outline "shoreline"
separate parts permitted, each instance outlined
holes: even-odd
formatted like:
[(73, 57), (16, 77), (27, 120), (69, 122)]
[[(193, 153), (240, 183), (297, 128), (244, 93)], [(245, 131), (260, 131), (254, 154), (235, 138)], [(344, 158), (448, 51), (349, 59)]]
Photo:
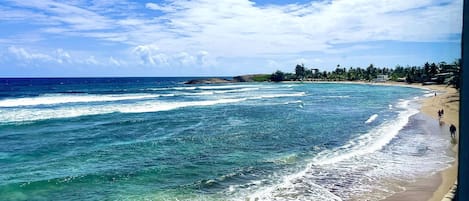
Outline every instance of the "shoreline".
[[(450, 167), (439, 171), (435, 174), (422, 178), (408, 185), (404, 191), (396, 193), (389, 197), (384, 199), (384, 201), (394, 201), (411, 200), (415, 201), (419, 200), (426, 201), (440, 201), (447, 197), (457, 179), (458, 155), (458, 147), (459, 133), (457, 130), (455, 143), (451, 142), (451, 150), (455, 155), (455, 160)], [(371, 84), (412, 87), (435, 91), (437, 95), (420, 100), (421, 104), (420, 112), (429, 116), (438, 121), (438, 110), (442, 109), (444, 110), (444, 114), (441, 119), (444, 125), (448, 125), (454, 124), (459, 129), (459, 92), (454, 88), (443, 85), (431, 85), (407, 84), (396, 82), (391, 82), (387, 83), (369, 83)], [(449, 134), (449, 130), (442, 134)]]
[[(418, 88), (436, 92), (437, 96), (426, 97), (420, 101), (421, 105), (419, 112), (429, 116), (438, 122), (438, 110), (442, 109), (444, 110), (444, 114), (441, 119), (442, 123), (448, 126), (452, 124), (459, 128), (459, 92), (454, 88), (443, 85), (422, 85), (419, 83), (408, 84), (403, 82), (395, 82), (391, 81), (385, 82), (346, 81), (345, 81), (286, 81), (286, 83), (323, 83), (358, 84), (409, 87)], [(457, 179), (458, 155), (459, 130), (456, 133), (456, 137), (454, 142), (447, 142), (452, 144), (450, 149), (455, 155), (455, 160), (449, 167), (439, 171), (434, 174), (421, 178), (420, 178), (406, 186), (404, 191), (398, 192), (382, 200), (385, 201), (400, 201), (404, 200), (423, 201), (440, 201), (452, 196), (451, 192)], [(449, 131), (443, 133), (449, 135)]]
[[(404, 191), (396, 193), (387, 198), (384, 199), (384, 201), (420, 200), (425, 201), (440, 201), (447, 197), (457, 179), (458, 155), (458, 147), (459, 133), (457, 130), (456, 135), (456, 140), (451, 146), (451, 151), (455, 153), (455, 160), (451, 165), (451, 166), (432, 175), (420, 179), (408, 185)], [(432, 85), (410, 84), (397, 82), (375, 83), (359, 82), (356, 84), (363, 84), (397, 86), (420, 88), (437, 92), (437, 96), (428, 97), (420, 101), (421, 105), (420, 112), (429, 116), (438, 121), (438, 110), (443, 109), (445, 113), (441, 119), (442, 123), (448, 125), (454, 124), (459, 129), (459, 93), (456, 89), (442, 85)], [(446, 132), (449, 136), (449, 131)]]

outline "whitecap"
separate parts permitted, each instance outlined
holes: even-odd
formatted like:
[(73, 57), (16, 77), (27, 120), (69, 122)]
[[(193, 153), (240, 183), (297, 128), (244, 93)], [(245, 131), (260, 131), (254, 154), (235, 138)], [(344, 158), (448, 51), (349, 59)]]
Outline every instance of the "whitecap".
[(143, 99), (154, 98), (162, 96), (170, 96), (173, 94), (166, 94), (162, 95), (156, 94), (130, 94), (108, 95), (71, 95), (53, 94), (43, 95), (43, 96), (23, 98), (16, 98), (0, 100), (0, 107), (16, 107), (25, 106), (48, 105), (70, 103), (93, 102), (102, 102), (115, 101), (130, 100)]
[[(313, 165), (322, 165), (334, 163), (350, 158), (361, 155), (372, 153), (379, 150), (390, 142), (408, 122), (410, 117), (418, 113), (418, 110), (409, 106), (410, 100), (403, 100), (398, 103), (398, 108), (403, 109), (403, 110), (399, 112), (397, 118), (383, 123), (365, 134), (355, 139), (351, 140), (343, 146), (332, 150), (327, 150), (318, 154), (314, 159)], [(350, 146), (351, 143), (355, 144), (352, 146)], [(344, 148), (346, 147), (352, 147), (350, 148)]]
[(125, 113), (138, 113), (151, 112), (166, 111), (185, 107), (204, 106), (233, 103), (248, 100), (245, 98), (240, 98), (236, 99), (225, 99), (211, 100), (197, 101), (175, 102), (151, 101), (146, 101), (130, 104), (113, 104), (97, 106), (92, 106), (88, 105), (84, 106), (68, 106), (56, 108), (26, 108), (11, 110), (0, 110), (2, 114), (0, 117), (0, 122), (11, 122), (32, 121), (49, 119), (60, 118), (69, 118), (90, 115), (107, 114), (116, 112)]
[(241, 88), (245, 88), (250, 87), (248, 88), (257, 87), (259, 86), (255, 85), (218, 85), (216, 86), (198, 86), (197, 89), (226, 89)]
[(365, 122), (367, 124), (371, 123), (377, 119), (378, 115), (379, 114), (374, 114), (370, 116)]

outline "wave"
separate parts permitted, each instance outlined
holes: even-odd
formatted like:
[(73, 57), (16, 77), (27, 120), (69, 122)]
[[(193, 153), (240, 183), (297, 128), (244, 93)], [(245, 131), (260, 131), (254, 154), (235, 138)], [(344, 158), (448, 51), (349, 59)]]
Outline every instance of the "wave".
[(259, 88), (241, 88), (241, 89), (223, 90), (210, 90), (198, 92), (190, 93), (183, 93), (180, 95), (197, 96), (209, 95), (220, 94), (231, 93), (242, 92), (253, 91), (261, 89)]
[[(103, 95), (97, 96), (93, 95), (81, 96), (53, 96), (30, 98), (23, 98), (0, 101), (0, 106), (7, 106), (11, 107), (50, 104), (72, 103), (83, 102), (112, 101), (121, 100), (144, 99), (150, 99), (141, 101), (134, 103), (115, 103), (97, 106), (87, 105), (64, 105), (52, 108), (15, 108), (14, 110), (9, 108), (0, 109), (2, 116), (0, 116), (0, 122), (24, 122), (42, 120), (61, 118), (69, 118), (82, 116), (108, 114), (117, 112), (124, 113), (139, 113), (165, 111), (186, 107), (203, 106), (208, 106), (212, 105), (234, 103), (243, 101), (269, 98), (288, 97), (305, 96), (304, 92), (299, 93), (283, 94), (269, 94), (252, 97), (238, 97), (234, 98), (226, 97), (221, 99), (211, 100), (172, 102), (159, 101), (151, 98), (163, 96), (174, 96), (174, 94), (153, 95), (149, 94), (143, 95)], [(199, 94), (193, 93), (194, 95), (211, 94), (213, 92), (200, 92)]]
[(287, 97), (295, 97), (300, 96), (304, 96), (307, 94), (304, 92), (299, 92), (299, 93), (283, 94), (270, 94), (262, 95), (255, 97), (251, 98), (254, 99), (272, 98)]
[(218, 91), (214, 91), (214, 93), (221, 93), (219, 94), (226, 93), (240, 92), (253, 91), (258, 90), (261, 88), (243, 88), (239, 89), (227, 90)]
[[(196, 87), (175, 87), (171, 89), (179, 90), (194, 90), (198, 88)], [(168, 88), (170, 89), (172, 88)]]
[(371, 123), (377, 119), (378, 115), (379, 114), (374, 114), (370, 116), (368, 120), (365, 121), (366, 125), (367, 124)]
[(355, 139), (351, 140), (343, 146), (332, 150), (327, 150), (318, 154), (318, 156), (313, 159), (313, 165), (324, 165), (334, 163), (350, 158), (366, 154), (372, 153), (379, 150), (389, 143), (399, 132), (408, 122), (410, 117), (418, 113), (418, 110), (409, 106), (410, 100), (406, 100), (398, 103), (398, 108), (403, 109), (399, 113), (396, 119), (388, 121), (373, 129), (367, 133)]
[(436, 92), (430, 92), (423, 95), (425, 97), (433, 97), (434, 96)]
[(92, 102), (104, 102), (113, 101), (132, 100), (141, 99), (156, 98), (162, 96), (174, 96), (174, 94), (136, 94), (114, 95), (72, 95), (52, 94), (37, 97), (25, 98), (19, 98), (0, 100), (0, 107), (14, 107), (27, 106), (48, 105), (69, 103)]
[[(304, 174), (307, 172), (300, 172), (300, 173), (293, 175), (286, 176), (281, 179), (282, 183), (275, 185), (264, 187), (246, 197), (240, 196), (248, 200), (273, 200), (277, 201), (298, 200), (313, 200), (336, 201), (341, 201), (342, 199), (334, 194), (323, 187), (317, 184), (310, 182), (306, 183), (301, 181), (299, 174)], [(256, 185), (260, 182), (251, 182)], [(296, 185), (300, 183), (305, 185)]]
[(296, 100), (298, 101), (288, 101), (283, 104), (293, 104), (298, 103), (302, 104), (304, 102), (300, 100)]
[(0, 117), (0, 122), (10, 122), (33, 121), (50, 119), (61, 118), (67, 118), (91, 115), (107, 114), (116, 112), (125, 113), (138, 113), (151, 112), (166, 111), (185, 107), (202, 106), (207, 106), (221, 104), (233, 103), (248, 100), (245, 98), (241, 98), (237, 99), (226, 99), (212, 100), (198, 101), (176, 102), (147, 101), (131, 104), (118, 104), (106, 105), (98, 107), (86, 106), (73, 106), (56, 108), (40, 109), (36, 108), (32, 109), (24, 108), (26, 109), (19, 109), (12, 111), (0, 111), (3, 113)]
[[(325, 150), (316, 155), (307, 165), (304, 169), (296, 173), (283, 176), (280, 180), (280, 183), (268, 186), (261, 187), (249, 197), (253, 199), (282, 200), (289, 200), (296, 199), (303, 200), (310, 200), (313, 198), (316, 200), (341, 200), (341, 198), (329, 191), (324, 187), (318, 185), (309, 179), (315, 168), (321, 167), (328, 168), (324, 165), (334, 164), (347, 159), (375, 152), (381, 149), (391, 141), (407, 124), (410, 117), (418, 113), (418, 110), (409, 106), (410, 100), (402, 100), (396, 105), (400, 110), (396, 119), (386, 122), (355, 139), (351, 140), (342, 146), (331, 150)], [(310, 192), (311, 188), (318, 192)], [(291, 199), (287, 196), (294, 196)], [(375, 113), (372, 117), (376, 115)]]
[(180, 95), (195, 96), (209, 95), (213, 95), (215, 93), (211, 91), (202, 91), (204, 92), (189, 93), (184, 93)]
[(255, 87), (259, 87), (256, 85), (220, 85), (216, 86), (199, 86), (195, 88), (200, 89), (229, 89), (240, 88), (244, 88), (251, 87), (249, 88)]
[[(156, 91), (171, 90), (212, 90), (229, 89), (248, 88), (256, 88), (256, 90), (259, 89), (260, 86), (254, 85), (219, 85), (215, 86), (200, 86), (180, 87), (169, 87), (155, 88), (151, 88), (141, 89), (144, 90)], [(246, 89), (244, 89), (240, 91), (244, 91)]]

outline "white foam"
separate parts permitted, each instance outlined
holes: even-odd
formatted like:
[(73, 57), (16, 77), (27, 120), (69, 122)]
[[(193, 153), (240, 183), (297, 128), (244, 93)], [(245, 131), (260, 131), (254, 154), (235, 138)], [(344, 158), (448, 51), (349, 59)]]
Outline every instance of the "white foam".
[(240, 88), (244, 88), (251, 87), (249, 88), (255, 87), (259, 87), (256, 85), (220, 85), (216, 86), (199, 86), (196, 88), (201, 89), (227, 89)]
[(251, 98), (254, 99), (272, 98), (287, 97), (295, 97), (300, 96), (304, 96), (307, 94), (304, 92), (300, 92), (298, 93), (281, 94), (268, 94), (262, 95), (255, 97)]
[(433, 92), (429, 93), (427, 93), (422, 96), (426, 97), (433, 97), (435, 93)]
[(296, 185), (301, 182), (301, 178), (306, 174), (307, 170), (305, 170), (294, 174), (285, 176), (281, 179), (281, 183), (269, 186), (262, 187), (253, 193), (246, 197), (247, 199), (243, 198), (243, 200), (267, 200), (284, 201), (291, 200), (308, 200), (341, 201), (342, 199), (329, 191), (323, 187), (311, 182), (307, 183), (302, 183), (305, 185)]
[[(155, 95), (151, 94), (141, 95), (130, 94), (122, 95), (106, 95), (96, 96), (92, 95), (78, 96), (55, 96), (47, 97), (25, 98), (18, 102), (9, 100), (5, 100), (1, 103), (4, 107), (0, 107), (0, 122), (17, 122), (32, 121), (59, 118), (69, 118), (90, 115), (107, 114), (116, 112), (127, 113), (138, 113), (164, 111), (185, 107), (200, 106), (208, 106), (218, 104), (223, 104), (239, 102), (242, 101), (269, 98), (304, 96), (304, 92), (299, 93), (283, 94), (269, 94), (252, 97), (248, 96), (242, 97), (224, 97), (213, 100), (187, 101), (179, 102), (171, 102), (159, 101), (151, 98), (162, 96), (174, 96), (174, 94), (167, 94)], [(99, 102), (101, 101), (107, 101), (111, 102), (98, 105), (59, 105), (53, 108), (7, 108), (4, 106), (18, 106), (67, 103), (86, 102)], [(131, 100), (134, 99), (143, 99), (134, 103), (113, 103), (111, 101), (122, 100)], [(211, 95), (214, 91), (205, 91), (198, 93), (188, 93), (196, 95)]]
[(175, 87), (172, 89), (179, 90), (194, 90), (198, 88), (196, 87)]
[(54, 108), (45, 109), (27, 108), (0, 111), (2, 114), (0, 117), (0, 122), (8, 122), (31, 121), (60, 118), (66, 118), (90, 115), (107, 114), (116, 112), (127, 113), (140, 113), (149, 112), (166, 111), (184, 107), (201, 106), (207, 106), (211, 105), (233, 103), (248, 100), (245, 98), (241, 98), (237, 99), (226, 99), (212, 100), (198, 101), (176, 102), (148, 101), (144, 101), (132, 104), (114, 104), (98, 106), (74, 106)]
[(299, 103), (303, 103), (303, 101), (299, 100), (295, 101), (288, 101), (283, 104), (292, 104)]
[(215, 93), (212, 91), (204, 91), (202, 92), (190, 93), (186, 93), (183, 95), (196, 96), (208, 95), (212, 95)]
[(113, 101), (130, 100), (143, 99), (154, 98), (162, 96), (170, 96), (174, 94), (159, 95), (153, 94), (134, 94), (112, 95), (69, 95), (55, 94), (46, 95), (37, 97), (25, 98), (16, 98), (10, 99), (0, 100), (0, 107), (13, 107), (26, 106), (45, 105), (60, 104), (69, 103), (92, 102), (100, 102)]
[(418, 113), (417, 109), (409, 107), (410, 100), (405, 100), (398, 103), (398, 107), (403, 110), (399, 112), (398, 116), (396, 119), (385, 122), (379, 126), (373, 129), (369, 132), (355, 139), (350, 140), (347, 144), (341, 147), (331, 150), (327, 150), (318, 154), (318, 156), (314, 158), (313, 163), (315, 165), (322, 165), (334, 163), (350, 158), (366, 154), (372, 153), (379, 150), (390, 142), (408, 122), (411, 116)]
[(232, 93), (241, 92), (252, 91), (259, 90), (259, 88), (241, 88), (241, 89), (223, 90), (205, 90), (200, 92), (186, 93), (182, 93), (179, 95), (194, 96), (201, 96), (210, 95), (219, 94)]
[(212, 92), (220, 94), (225, 93), (241, 92), (252, 91), (258, 90), (261, 88), (242, 88), (240, 89), (224, 90), (218, 91), (214, 91)]
[(366, 125), (367, 124), (371, 123), (377, 119), (378, 115), (379, 114), (374, 114), (370, 116), (368, 120), (365, 121)]
[(397, 105), (398, 109), (402, 109), (395, 120), (389, 121), (384, 123), (367, 133), (355, 139), (351, 140), (343, 146), (332, 150), (326, 150), (319, 153), (302, 171), (282, 177), (281, 182), (277, 184), (261, 188), (254, 193), (248, 198), (253, 199), (258, 198), (261, 200), (290, 200), (288, 199), (283, 199), (283, 195), (290, 195), (301, 196), (294, 198), (300, 200), (310, 200), (312, 197), (305, 197), (304, 189), (308, 189), (308, 194), (310, 189), (316, 189), (320, 193), (314, 193), (313, 198), (319, 200), (340, 200), (342, 199), (330, 192), (325, 188), (315, 184), (307, 179), (311, 172), (311, 167), (326, 165), (331, 164), (335, 164), (341, 161), (355, 157), (375, 152), (379, 150), (391, 141), (408, 122), (410, 117), (419, 112), (416, 109), (409, 107), (409, 100), (402, 100)]

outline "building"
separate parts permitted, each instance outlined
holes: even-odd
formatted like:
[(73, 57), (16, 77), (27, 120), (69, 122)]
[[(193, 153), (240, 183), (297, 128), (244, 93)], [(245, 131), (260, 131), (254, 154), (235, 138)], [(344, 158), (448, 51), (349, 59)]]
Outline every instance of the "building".
[(379, 82), (387, 82), (385, 81), (389, 80), (388, 75), (377, 75), (377, 78), (372, 81)]

